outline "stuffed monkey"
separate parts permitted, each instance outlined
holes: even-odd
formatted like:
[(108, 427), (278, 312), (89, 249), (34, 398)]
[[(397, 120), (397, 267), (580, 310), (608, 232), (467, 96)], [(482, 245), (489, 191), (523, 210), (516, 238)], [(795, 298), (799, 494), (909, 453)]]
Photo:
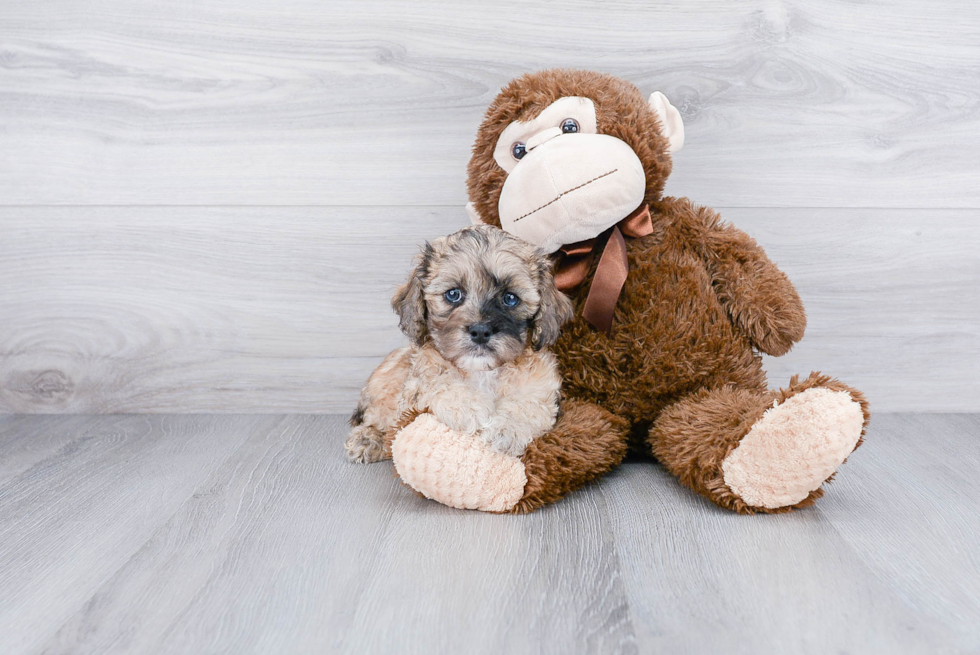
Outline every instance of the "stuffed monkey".
[[(532, 443), (504, 478), (474, 459), (467, 484), (483, 486), (486, 496), (511, 498), (504, 506), (470, 508), (526, 513), (556, 500), (618, 466), (631, 447), (654, 457), (684, 485), (718, 505), (741, 513), (782, 512), (810, 505), (823, 494), (821, 487), (861, 442), (870, 415), (862, 393), (820, 372), (792, 378), (784, 390), (768, 391), (760, 353), (781, 356), (802, 338), (807, 319), (794, 286), (748, 235), (722, 221), (714, 211), (662, 193), (675, 153), (684, 143), (680, 113), (658, 92), (646, 100), (634, 85), (603, 73), (556, 69), (526, 75), (510, 82), (493, 101), (478, 131), (468, 171), (469, 210), (473, 221), (496, 225), (556, 256), (556, 281), (575, 303), (575, 315), (553, 348), (563, 374), (563, 407), (555, 429)], [(395, 465), (410, 486), (421, 455), (440, 452), (425, 441), (448, 438), (443, 430), (413, 431), (411, 425), (394, 439)], [(427, 495), (445, 503), (452, 491), (431, 483), (442, 463), (425, 460)], [(398, 450), (399, 438), (413, 448)]]

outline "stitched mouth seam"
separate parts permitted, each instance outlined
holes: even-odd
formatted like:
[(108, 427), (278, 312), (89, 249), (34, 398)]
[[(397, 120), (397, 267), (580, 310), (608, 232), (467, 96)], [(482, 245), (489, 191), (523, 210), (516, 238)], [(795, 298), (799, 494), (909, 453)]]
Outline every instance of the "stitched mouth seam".
[(618, 171), (618, 169), (613, 169), (579, 185), (558, 194), (554, 199), (543, 205), (519, 217), (514, 220), (515, 223), (547, 207), (556, 202), (566, 195), (585, 186), (610, 175)]

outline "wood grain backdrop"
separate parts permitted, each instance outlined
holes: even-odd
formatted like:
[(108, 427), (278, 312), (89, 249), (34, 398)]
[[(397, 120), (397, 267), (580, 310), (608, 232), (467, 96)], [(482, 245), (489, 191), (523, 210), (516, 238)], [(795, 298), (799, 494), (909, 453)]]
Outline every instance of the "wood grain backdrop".
[(421, 241), (465, 225), (464, 171), (474, 131), (488, 102), (509, 78), (530, 70), (562, 65), (610, 71), (636, 82), (645, 93), (660, 89), (680, 108), (687, 126), (687, 146), (677, 157), (667, 192), (710, 205), (758, 239), (798, 285), (811, 317), (807, 337), (788, 357), (766, 360), (774, 385), (794, 374), (820, 368), (865, 389), (877, 410), (980, 411), (980, 8), (965, 2), (746, 1), (495, 3), (294, 0), (223, 3), (125, 1), (20, 3), (0, 0), (0, 412), (347, 411), (368, 371), (400, 338), (386, 302)]

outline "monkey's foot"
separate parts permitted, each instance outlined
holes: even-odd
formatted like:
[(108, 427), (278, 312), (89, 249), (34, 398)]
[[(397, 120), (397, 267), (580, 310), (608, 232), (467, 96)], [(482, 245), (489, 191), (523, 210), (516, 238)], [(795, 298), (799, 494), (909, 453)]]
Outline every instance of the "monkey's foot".
[(864, 417), (861, 404), (846, 391), (813, 386), (788, 398), (768, 409), (723, 461), (724, 483), (747, 504), (754, 507), (772, 509), (793, 505), (805, 499), (832, 475), (859, 443), (862, 432)]
[(461, 435), (447, 427), (430, 414), (422, 414), (395, 435), (391, 449), (396, 472), (405, 483), (428, 498), (452, 507), (493, 512), (503, 512), (513, 508), (522, 497), (527, 480), (524, 465), (521, 459), (493, 451), (476, 437)]

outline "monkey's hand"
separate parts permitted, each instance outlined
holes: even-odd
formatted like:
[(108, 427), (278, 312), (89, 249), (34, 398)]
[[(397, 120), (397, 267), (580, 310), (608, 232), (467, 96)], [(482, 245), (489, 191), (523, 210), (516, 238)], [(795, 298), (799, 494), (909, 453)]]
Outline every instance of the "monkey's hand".
[(763, 249), (748, 235), (735, 227), (721, 222), (719, 216), (709, 209), (689, 205), (682, 210), (692, 225), (697, 225), (699, 248), (712, 279), (712, 286), (736, 326), (759, 351), (775, 356), (783, 355), (803, 337), (806, 325), (806, 315), (798, 293), (789, 279), (767, 256)]

